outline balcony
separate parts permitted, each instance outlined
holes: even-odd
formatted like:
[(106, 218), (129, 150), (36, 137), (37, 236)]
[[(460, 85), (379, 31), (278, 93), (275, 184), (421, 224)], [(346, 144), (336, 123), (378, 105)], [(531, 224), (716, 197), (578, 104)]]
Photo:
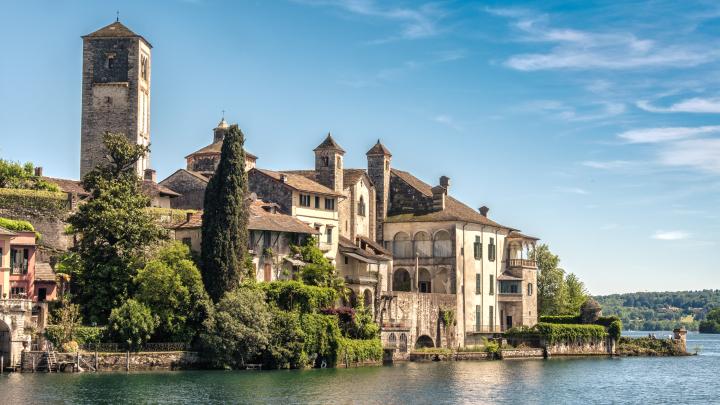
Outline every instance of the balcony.
[(396, 321), (392, 320), (382, 321), (381, 330), (410, 330), (410, 320), (398, 320)]
[(11, 274), (14, 275), (20, 275), (27, 274), (28, 272), (28, 265), (26, 264), (14, 264), (11, 268)]
[(465, 332), (468, 334), (483, 334), (500, 333), (506, 330), (505, 326), (501, 325), (478, 325), (476, 324), (470, 329)]
[(509, 267), (512, 268), (521, 268), (536, 269), (537, 267), (536, 262), (535, 260), (527, 259), (509, 259)]

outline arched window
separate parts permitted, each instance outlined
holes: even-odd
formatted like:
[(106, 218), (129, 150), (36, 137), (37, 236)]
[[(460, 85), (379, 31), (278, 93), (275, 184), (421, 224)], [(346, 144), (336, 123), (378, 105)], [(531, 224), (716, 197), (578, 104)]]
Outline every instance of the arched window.
[(412, 242), (409, 235), (404, 232), (398, 232), (393, 239), (393, 256), (396, 258), (412, 258)]
[(415, 247), (415, 251), (418, 257), (432, 257), (432, 241), (429, 234), (423, 231), (419, 231), (421, 232), (416, 233), (414, 237)]
[(373, 300), (372, 293), (370, 289), (366, 289), (363, 293), (363, 299), (364, 305), (366, 309), (372, 309), (373, 305)]
[(400, 351), (402, 352), (406, 352), (408, 347), (407, 344), (407, 336), (405, 333), (401, 333), (400, 336)]
[(431, 337), (430, 337), (426, 335), (421, 335), (418, 339), (415, 345), (416, 350), (417, 349), (426, 348), (430, 348), (434, 347), (434, 343)]
[(406, 270), (401, 268), (395, 270), (393, 274), (393, 291), (411, 291), (411, 280), (409, 272)]
[(436, 232), (434, 239), (433, 246), (433, 255), (436, 257), (453, 257), (452, 246), (452, 241), (450, 235), (450, 233), (444, 230)]
[(363, 196), (360, 196), (360, 198), (357, 204), (357, 211), (359, 216), (365, 216), (366, 214), (366, 208)]
[(390, 333), (389, 337), (388, 338), (388, 346), (391, 347), (397, 347), (397, 339), (395, 333)]
[(431, 293), (432, 289), (431, 276), (429, 271), (425, 268), (420, 268), (418, 271), (418, 291), (422, 293)]

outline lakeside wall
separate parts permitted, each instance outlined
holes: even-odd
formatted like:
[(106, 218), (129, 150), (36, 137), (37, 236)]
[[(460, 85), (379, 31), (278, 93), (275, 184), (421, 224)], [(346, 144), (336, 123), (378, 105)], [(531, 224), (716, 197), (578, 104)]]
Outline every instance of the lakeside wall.
[[(171, 351), (169, 352), (141, 352), (107, 353), (98, 353), (95, 360), (95, 353), (85, 352), (80, 354), (80, 367), (86, 371), (91, 371), (97, 364), (97, 371), (139, 371), (162, 370), (178, 370), (201, 369), (209, 368), (209, 364), (196, 352), (184, 351)], [(45, 365), (47, 352), (37, 351), (24, 351), (21, 372), (46, 371)], [(55, 353), (58, 365), (77, 363), (78, 353)], [(71, 371), (69, 367), (64, 371)]]

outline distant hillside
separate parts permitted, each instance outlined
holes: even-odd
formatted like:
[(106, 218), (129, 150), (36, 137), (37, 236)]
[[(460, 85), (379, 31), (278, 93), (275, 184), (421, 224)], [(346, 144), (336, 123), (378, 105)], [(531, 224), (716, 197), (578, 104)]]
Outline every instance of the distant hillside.
[(658, 292), (643, 292), (607, 295), (593, 297), (602, 305), (603, 315), (619, 315), (626, 330), (670, 330), (681, 325), (685, 326), (689, 330), (698, 330), (699, 321), (704, 320), (708, 311), (713, 308), (720, 307), (720, 290), (704, 290), (700, 291)]

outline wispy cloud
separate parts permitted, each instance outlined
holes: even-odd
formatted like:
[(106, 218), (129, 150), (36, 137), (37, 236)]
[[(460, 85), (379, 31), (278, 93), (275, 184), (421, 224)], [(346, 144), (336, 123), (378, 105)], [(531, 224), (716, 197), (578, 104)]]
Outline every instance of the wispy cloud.
[(387, 6), (388, 3), (369, 0), (293, 0), (298, 3), (314, 6), (334, 7), (353, 14), (365, 17), (376, 18), (396, 22), (401, 26), (400, 33), (396, 36), (373, 41), (371, 43), (382, 43), (400, 39), (417, 39), (431, 37), (437, 35), (440, 31), (438, 24), (446, 13), (438, 4), (434, 3), (421, 4), (416, 7), (395, 7)]
[(582, 188), (576, 187), (557, 187), (557, 191), (564, 193), (574, 194), (581, 195), (588, 195), (589, 193), (588, 191)]
[(683, 44), (659, 43), (654, 39), (641, 38), (630, 32), (596, 32), (564, 28), (550, 27), (548, 15), (537, 14), (521, 9), (488, 9), (489, 13), (514, 20), (512, 26), (521, 33), (519, 40), (526, 42), (541, 42), (555, 45), (551, 49), (545, 52), (517, 54), (512, 56), (504, 63), (509, 67), (517, 70), (526, 71), (561, 69), (574, 69), (578, 70), (595, 69), (615, 70), (660, 67), (686, 67), (695, 66), (715, 60), (720, 56), (720, 52), (713, 47), (697, 44)]
[(441, 114), (434, 117), (433, 116), (433, 121), (448, 127), (457, 131), (461, 131), (462, 127), (458, 124), (454, 118), (450, 116), (445, 114)]
[(694, 137), (701, 135), (711, 134), (720, 132), (720, 126), (702, 126), (698, 127), (664, 127), (640, 129), (631, 130), (620, 133), (618, 137), (629, 143), (657, 143), (681, 140)]
[(648, 100), (641, 100), (636, 103), (637, 107), (649, 112), (662, 113), (674, 113), (678, 112), (693, 113), (720, 113), (720, 98), (692, 98), (683, 100), (666, 107), (660, 107), (652, 105)]
[(662, 150), (659, 155), (659, 162), (668, 166), (680, 166), (693, 168), (712, 173), (720, 174), (720, 139), (693, 139), (673, 143)]
[(629, 167), (635, 164), (634, 162), (622, 160), (613, 160), (609, 161), (585, 161), (581, 162), (582, 165), (588, 167), (596, 169), (607, 170), (620, 169)]
[(657, 230), (651, 237), (652, 239), (666, 241), (671, 241), (684, 240), (689, 238), (690, 234), (684, 231), (675, 230), (671, 231), (667, 231)]
[(561, 101), (553, 100), (536, 100), (524, 104), (520, 106), (521, 110), (548, 115), (556, 119), (571, 122), (576, 122), (591, 121), (603, 119), (621, 114), (625, 111), (625, 105), (621, 103), (607, 102), (595, 102), (590, 104), (578, 106), (573, 106)]

